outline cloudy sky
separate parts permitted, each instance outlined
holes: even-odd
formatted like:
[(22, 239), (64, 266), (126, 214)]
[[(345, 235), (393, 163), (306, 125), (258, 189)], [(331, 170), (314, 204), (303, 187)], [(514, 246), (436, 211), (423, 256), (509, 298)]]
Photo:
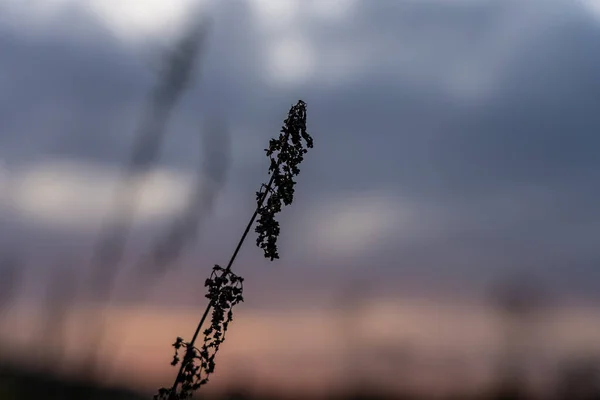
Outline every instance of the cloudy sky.
[(68, 258), (83, 272), (100, 225), (114, 211), (110, 199), (153, 89), (157, 86), (165, 56), (195, 16), (209, 16), (213, 21), (195, 68), (193, 80), (171, 115), (157, 165), (145, 178), (127, 258), (136, 259), (185, 207), (208, 149), (202, 135), (215, 119), (226, 124), (232, 161), (215, 206), (202, 223), (197, 247), (187, 252), (176, 275), (164, 278), (173, 292), (168, 301), (177, 304), (199, 301), (194, 279), (203, 282), (210, 264), (225, 262), (254, 207), (254, 193), (266, 178), (267, 161), (262, 152), (270, 137), (276, 136), (290, 106), (300, 98), (308, 104), (308, 127), (316, 142), (299, 175), (296, 202), (282, 214), (281, 259), (270, 265), (249, 239), (235, 268), (248, 278), (247, 299), (320, 298), (346, 277), (364, 279), (387, 293), (423, 296), (469, 297), (485, 291), (490, 283), (516, 271), (527, 271), (559, 298), (595, 303), (600, 285), (600, 73), (600, 4), (595, 0), (200, 0), (0, 0), (0, 192), (1, 246), (21, 251), (35, 272), (52, 273), (46, 261)]

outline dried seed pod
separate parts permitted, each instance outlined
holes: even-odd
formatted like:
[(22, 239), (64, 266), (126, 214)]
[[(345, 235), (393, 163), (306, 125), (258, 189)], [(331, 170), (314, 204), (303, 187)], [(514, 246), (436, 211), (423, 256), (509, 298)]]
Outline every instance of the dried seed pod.
[[(199, 349), (191, 342), (184, 342), (183, 338), (178, 338), (173, 344), (175, 351), (171, 365), (175, 366), (182, 362), (181, 373), (178, 377), (178, 383), (182, 385), (178, 394), (172, 394), (171, 389), (161, 388), (158, 395), (154, 396), (155, 400), (185, 399), (191, 397), (193, 392), (209, 381), (209, 375), (215, 371), (215, 357), (220, 345), (225, 341), (225, 334), (230, 323), (233, 319), (233, 306), (243, 301), (243, 278), (236, 275), (232, 272), (218, 265), (215, 265), (210, 277), (204, 282), (209, 292), (206, 296), (213, 308), (210, 326), (203, 331), (204, 336), (203, 345)], [(180, 358), (180, 349), (183, 354), (183, 359)]]
[(277, 240), (280, 230), (279, 223), (275, 218), (284, 206), (290, 205), (293, 201), (294, 195), (295, 177), (300, 173), (299, 166), (308, 150), (313, 147), (313, 140), (307, 131), (306, 124), (306, 103), (300, 100), (290, 110), (282, 128), (278, 139), (271, 139), (268, 147), (265, 151), (270, 160), (269, 172), (271, 176), (270, 183), (262, 185), (260, 190), (256, 194), (258, 205), (258, 221), (255, 230), (258, 235), (256, 242), (258, 247), (263, 249), (265, 258), (272, 260), (279, 258)]

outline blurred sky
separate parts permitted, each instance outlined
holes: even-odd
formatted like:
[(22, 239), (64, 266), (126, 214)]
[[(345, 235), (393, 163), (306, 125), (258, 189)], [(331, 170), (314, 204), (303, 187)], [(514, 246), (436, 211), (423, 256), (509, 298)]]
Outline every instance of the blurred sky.
[(234, 269), (247, 278), (246, 297), (250, 305), (275, 308), (288, 303), (296, 307), (319, 307), (346, 277), (363, 280), (384, 295), (467, 300), (484, 296), (491, 282), (524, 270), (560, 300), (597, 304), (600, 283), (600, 3), (595, 0), (201, 0), (0, 0), (0, 246), (21, 251), (35, 272), (30, 276), (33, 289), (37, 272), (50, 273), (47, 261), (67, 257), (84, 270), (101, 221), (109, 215), (111, 190), (128, 155), (149, 94), (157, 82), (163, 55), (181, 34), (183, 24), (196, 8), (214, 20), (191, 87), (173, 114), (159, 164), (146, 183), (128, 256), (134, 259), (183, 206), (202, 156), (200, 132), (205, 121), (215, 116), (224, 117), (231, 132), (232, 168), (214, 213), (203, 225), (197, 248), (183, 260), (177, 273), (168, 276), (155, 301), (172, 305), (198, 305), (203, 295), (200, 287), (213, 263), (225, 263), (254, 207), (254, 193), (266, 176), (267, 161), (262, 153), (270, 137), (276, 136), (290, 106), (300, 98), (308, 104), (308, 128), (316, 141), (299, 174), (296, 202), (282, 214), (281, 260), (269, 264), (249, 239)]
[[(564, 289), (593, 296), (598, 288), (600, 251), (598, 202), (600, 103), (599, 17), (592, 2), (548, 0), (491, 1), (355, 1), (347, 0), (198, 2), (192, 1), (4, 0), (0, 3), (1, 96), (2, 218), (6, 246), (21, 245), (26, 252), (73, 251), (93, 239), (101, 219), (109, 213), (110, 187), (127, 155), (148, 93), (156, 83), (162, 54), (177, 37), (186, 16), (195, 6), (207, 11), (215, 20), (195, 83), (172, 116), (160, 164), (150, 178), (138, 215), (139, 223), (157, 226), (180, 208), (202, 153), (199, 137), (203, 118), (224, 114), (232, 132), (233, 166), (225, 193), (220, 195), (215, 217), (205, 226), (201, 246), (209, 264), (228, 254), (253, 205), (254, 192), (265, 176), (266, 160), (261, 153), (269, 137), (276, 135), (289, 106), (300, 98), (309, 104), (309, 127), (317, 143), (303, 167), (296, 204), (283, 215), (282, 260), (265, 268), (276, 272), (343, 269), (419, 284), (477, 285), (506, 269), (531, 268)], [(250, 247), (243, 252), (247, 262), (259, 262)]]

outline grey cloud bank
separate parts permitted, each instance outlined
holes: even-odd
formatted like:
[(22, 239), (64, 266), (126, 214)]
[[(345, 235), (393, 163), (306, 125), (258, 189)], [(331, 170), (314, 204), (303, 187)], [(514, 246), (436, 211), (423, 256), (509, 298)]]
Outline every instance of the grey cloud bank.
[[(600, 20), (576, 1), (521, 1), (356, 1), (345, 19), (318, 19), (303, 8), (260, 17), (254, 2), (221, 2), (211, 7), (215, 21), (207, 51), (201, 56), (199, 77), (172, 117), (160, 166), (178, 174), (193, 173), (201, 155), (199, 133), (203, 119), (215, 114), (225, 115), (232, 133), (233, 163), (229, 181), (213, 219), (204, 228), (199, 259), (209, 264), (229, 248), (212, 242), (232, 243), (252, 208), (253, 195), (267, 172), (261, 152), (270, 136), (275, 135), (289, 106), (300, 97), (308, 103), (309, 126), (316, 142), (300, 176), (297, 202), (283, 219), (282, 274), (302, 275), (302, 270), (320, 267), (324, 274), (369, 273), (388, 282), (440, 281), (458, 289), (478, 286), (515, 267), (533, 270), (563, 291), (592, 297), (600, 278), (600, 219), (598, 215), (600, 164), (600, 100)], [(0, 23), (0, 144), (0, 155), (11, 172), (46, 159), (70, 159), (91, 166), (116, 166), (124, 160), (153, 82), (160, 46), (151, 43), (125, 44), (90, 15), (80, 15), (79, 25), (70, 30), (51, 23), (37, 33), (7, 22)], [(259, 285), (262, 263), (254, 250), (245, 249), (246, 270)], [(41, 235), (42, 229), (11, 214), (4, 219)], [(330, 210), (318, 218), (311, 215), (321, 209)], [(66, 230), (60, 240), (79, 234)]]

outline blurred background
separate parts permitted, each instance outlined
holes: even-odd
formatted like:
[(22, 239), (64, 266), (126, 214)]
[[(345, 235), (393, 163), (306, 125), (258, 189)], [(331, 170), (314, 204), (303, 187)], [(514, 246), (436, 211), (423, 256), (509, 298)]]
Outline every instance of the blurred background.
[(287, 398), (380, 397), (415, 399), (599, 399), (600, 391), (600, 1), (587, 0), (0, 0), (0, 399), (77, 398), (147, 398), (174, 379), (171, 344), (178, 335), (189, 339), (206, 304), (204, 282), (215, 263), (226, 264), (255, 206), (255, 193), (268, 178), (264, 147), (278, 132), (290, 106), (300, 98), (308, 104), (308, 128), (316, 143), (301, 166), (295, 202), (281, 214), (280, 261), (265, 261), (251, 234), (232, 270), (245, 278), (245, 302), (235, 308), (234, 322), (217, 357), (217, 370), (203, 391), (206, 396)]

